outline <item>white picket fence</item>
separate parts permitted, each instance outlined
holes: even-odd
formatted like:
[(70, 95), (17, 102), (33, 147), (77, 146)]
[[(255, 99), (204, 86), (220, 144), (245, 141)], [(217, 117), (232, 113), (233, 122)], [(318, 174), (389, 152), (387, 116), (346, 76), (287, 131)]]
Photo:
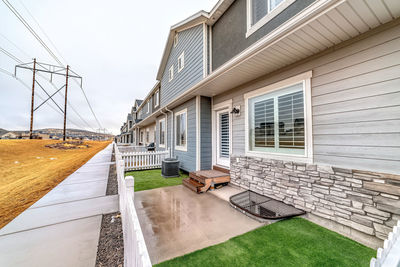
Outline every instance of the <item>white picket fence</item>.
[(134, 204), (134, 178), (131, 176), (125, 177), (125, 164), (117, 145), (114, 143), (116, 166), (117, 178), (118, 182), (119, 204), (121, 214), (122, 222), (124, 245), (124, 267), (150, 267), (152, 266), (141, 228)]
[(119, 150), (121, 153), (132, 152), (145, 152), (147, 151), (147, 147), (142, 145), (143, 146), (139, 146), (128, 144), (118, 144)]
[(398, 221), (397, 225), (393, 227), (393, 231), (389, 234), (388, 239), (385, 240), (383, 248), (378, 248), (377, 253), (377, 257), (371, 259), (370, 263), (370, 267), (400, 267), (400, 221)]
[(135, 152), (129, 152), (121, 153), (122, 159), (124, 160), (125, 166), (125, 170), (137, 170), (150, 169), (161, 168), (162, 161), (169, 155), (169, 151), (167, 150), (163, 150), (165, 151), (157, 151)]

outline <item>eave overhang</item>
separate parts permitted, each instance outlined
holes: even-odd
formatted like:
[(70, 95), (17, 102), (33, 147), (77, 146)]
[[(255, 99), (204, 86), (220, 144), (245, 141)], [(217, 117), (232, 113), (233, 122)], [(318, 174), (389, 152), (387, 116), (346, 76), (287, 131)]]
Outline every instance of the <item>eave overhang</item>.
[(376, 9), (369, 8), (364, 1), (350, 0), (321, 0), (315, 2), (294, 17), (242, 52), (215, 70), (209, 75), (191, 88), (138, 124), (139, 127), (153, 122), (166, 108), (171, 109), (199, 95), (211, 97), (237, 87), (274, 72), (292, 64), (306, 59), (329, 49), (343, 45), (347, 41), (385, 24), (400, 24), (400, 2), (393, 1), (375, 0)]

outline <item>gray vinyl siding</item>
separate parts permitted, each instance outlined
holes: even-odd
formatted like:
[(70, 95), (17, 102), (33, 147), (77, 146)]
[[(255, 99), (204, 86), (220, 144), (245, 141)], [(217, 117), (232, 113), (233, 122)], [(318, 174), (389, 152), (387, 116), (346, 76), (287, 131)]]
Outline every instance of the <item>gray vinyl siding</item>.
[[(187, 108), (187, 151), (174, 150), (175, 156), (179, 159), (180, 163), (180, 168), (188, 172), (196, 170), (196, 115), (196, 99), (194, 98), (174, 109), (174, 118), (176, 113), (186, 108)], [(176, 142), (174, 135), (174, 143)], [(175, 128), (175, 121), (174, 126)]]
[[(144, 104), (142, 108), (141, 109), (141, 116), (138, 118), (143, 119), (144, 119), (151, 115), (152, 113), (152, 108), (153, 110), (152, 105), (153, 107), (152, 102), (152, 98), (150, 98), (148, 102)], [(147, 110), (148, 106), (150, 106), (149, 111), (147, 114)]]
[(395, 26), (314, 59), (285, 70), (273, 76), (267, 76), (245, 86), (231, 90), (214, 98), (214, 104), (232, 98), (234, 106), (241, 105), (241, 116), (233, 118), (233, 154), (241, 155), (245, 154), (245, 135), (244, 131), (245, 111), (243, 94), (248, 92), (313, 69), (312, 86), (312, 107), (314, 163), (350, 168), (400, 174), (400, 27)]
[(222, 65), (271, 32), (309, 6), (309, 5), (316, 0), (297, 0), (251, 35), (246, 39), (247, 25), (246, 14), (246, 0), (236, 0), (213, 26), (212, 31), (212, 69), (215, 70)]
[(208, 170), (212, 168), (212, 123), (211, 98), (205, 97), (201, 97), (200, 102), (200, 128), (201, 132), (200, 133), (201, 137), (200, 141), (201, 167), (200, 165), (201, 170)]
[[(161, 107), (167, 104), (172, 100), (176, 98), (203, 78), (203, 25), (201, 24), (178, 33), (178, 43), (176, 47), (172, 46), (168, 60), (161, 80), (162, 93), (161, 96)], [(184, 51), (184, 67), (178, 74), (178, 58)], [(173, 80), (169, 82), (169, 70), (172, 65), (174, 66), (174, 76)]]
[[(156, 133), (156, 147), (159, 149), (164, 149), (159, 147), (159, 121), (164, 118), (166, 118), (167, 125), (166, 133), (167, 131), (166, 140), (167, 148), (174, 148), (173, 156), (178, 158), (180, 161), (180, 168), (188, 172), (196, 170), (196, 129), (197, 125), (196, 120), (196, 100), (194, 97), (193, 99), (173, 109), (174, 115), (178, 112), (186, 108), (187, 108), (187, 151), (181, 151), (175, 149), (175, 127), (174, 130), (174, 134), (173, 141), (171, 147), (171, 127), (173, 126), (176, 127), (175, 122), (172, 126), (171, 113), (167, 113), (168, 115), (168, 120), (165, 115), (157, 116)], [(207, 142), (211, 142), (211, 136), (209, 140), (205, 140), (205, 145)], [(206, 133), (203, 137), (207, 137)]]

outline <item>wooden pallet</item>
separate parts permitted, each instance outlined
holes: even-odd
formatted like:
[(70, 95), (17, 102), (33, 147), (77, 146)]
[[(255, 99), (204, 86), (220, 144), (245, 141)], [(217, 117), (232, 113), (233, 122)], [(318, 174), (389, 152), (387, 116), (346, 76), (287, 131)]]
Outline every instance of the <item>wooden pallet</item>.
[(217, 166), (213, 166), (213, 170), (204, 170), (192, 172), (189, 173), (189, 178), (183, 179), (183, 185), (193, 191), (197, 193), (202, 193), (208, 191), (212, 185), (230, 182), (229, 170)]

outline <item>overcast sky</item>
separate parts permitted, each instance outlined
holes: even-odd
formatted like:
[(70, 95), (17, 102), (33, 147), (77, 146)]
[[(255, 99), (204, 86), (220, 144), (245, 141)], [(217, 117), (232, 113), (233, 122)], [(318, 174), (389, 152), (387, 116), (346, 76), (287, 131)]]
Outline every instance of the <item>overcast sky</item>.
[[(74, 71), (83, 76), (83, 86), (98, 118), (103, 127), (116, 134), (130, 109), (135, 98), (144, 98), (156, 82), (155, 78), (169, 31), (170, 26), (201, 10), (210, 11), (218, 0), (187, 1), (181, 0), (157, 0), (153, 1), (123, 0), (114, 1), (96, 0), (60, 0), (56, 1), (46, 0), (8, 0), (27, 21), (60, 58), (64, 58)], [(24, 62), (30, 62), (35, 56), (39, 62), (56, 63), (7, 7), (4, 3), (0, 0), (0, 47), (8, 51)], [(23, 130), (29, 128), (30, 105), (30, 91), (16, 80), (0, 72), (0, 127), (9, 130)], [(99, 128), (90, 111), (78, 86), (73, 82), (69, 89), (68, 97), (72, 105), (92, 128)], [(35, 114), (34, 129), (47, 127), (62, 128), (63, 117), (45, 104)], [(13, 73), (16, 62), (0, 52), (0, 67)], [(32, 83), (32, 74), (27, 71), (19, 71), (16, 75), (30, 87)], [(88, 128), (71, 109), (67, 112), (69, 119), (79, 126)], [(39, 77), (41, 83), (50, 93), (55, 90), (52, 85)], [(56, 100), (63, 108), (63, 98), (59, 95)], [(60, 79), (53, 82), (58, 86), (62, 86), (64, 81)], [(29, 14), (34, 17), (44, 31), (43, 33)], [(77, 128), (74, 124), (68, 123), (67, 127)], [(38, 93), (44, 97), (44, 93), (37, 87)], [(36, 97), (36, 104), (41, 103), (40, 99)], [(51, 41), (47, 40), (46, 33)]]

